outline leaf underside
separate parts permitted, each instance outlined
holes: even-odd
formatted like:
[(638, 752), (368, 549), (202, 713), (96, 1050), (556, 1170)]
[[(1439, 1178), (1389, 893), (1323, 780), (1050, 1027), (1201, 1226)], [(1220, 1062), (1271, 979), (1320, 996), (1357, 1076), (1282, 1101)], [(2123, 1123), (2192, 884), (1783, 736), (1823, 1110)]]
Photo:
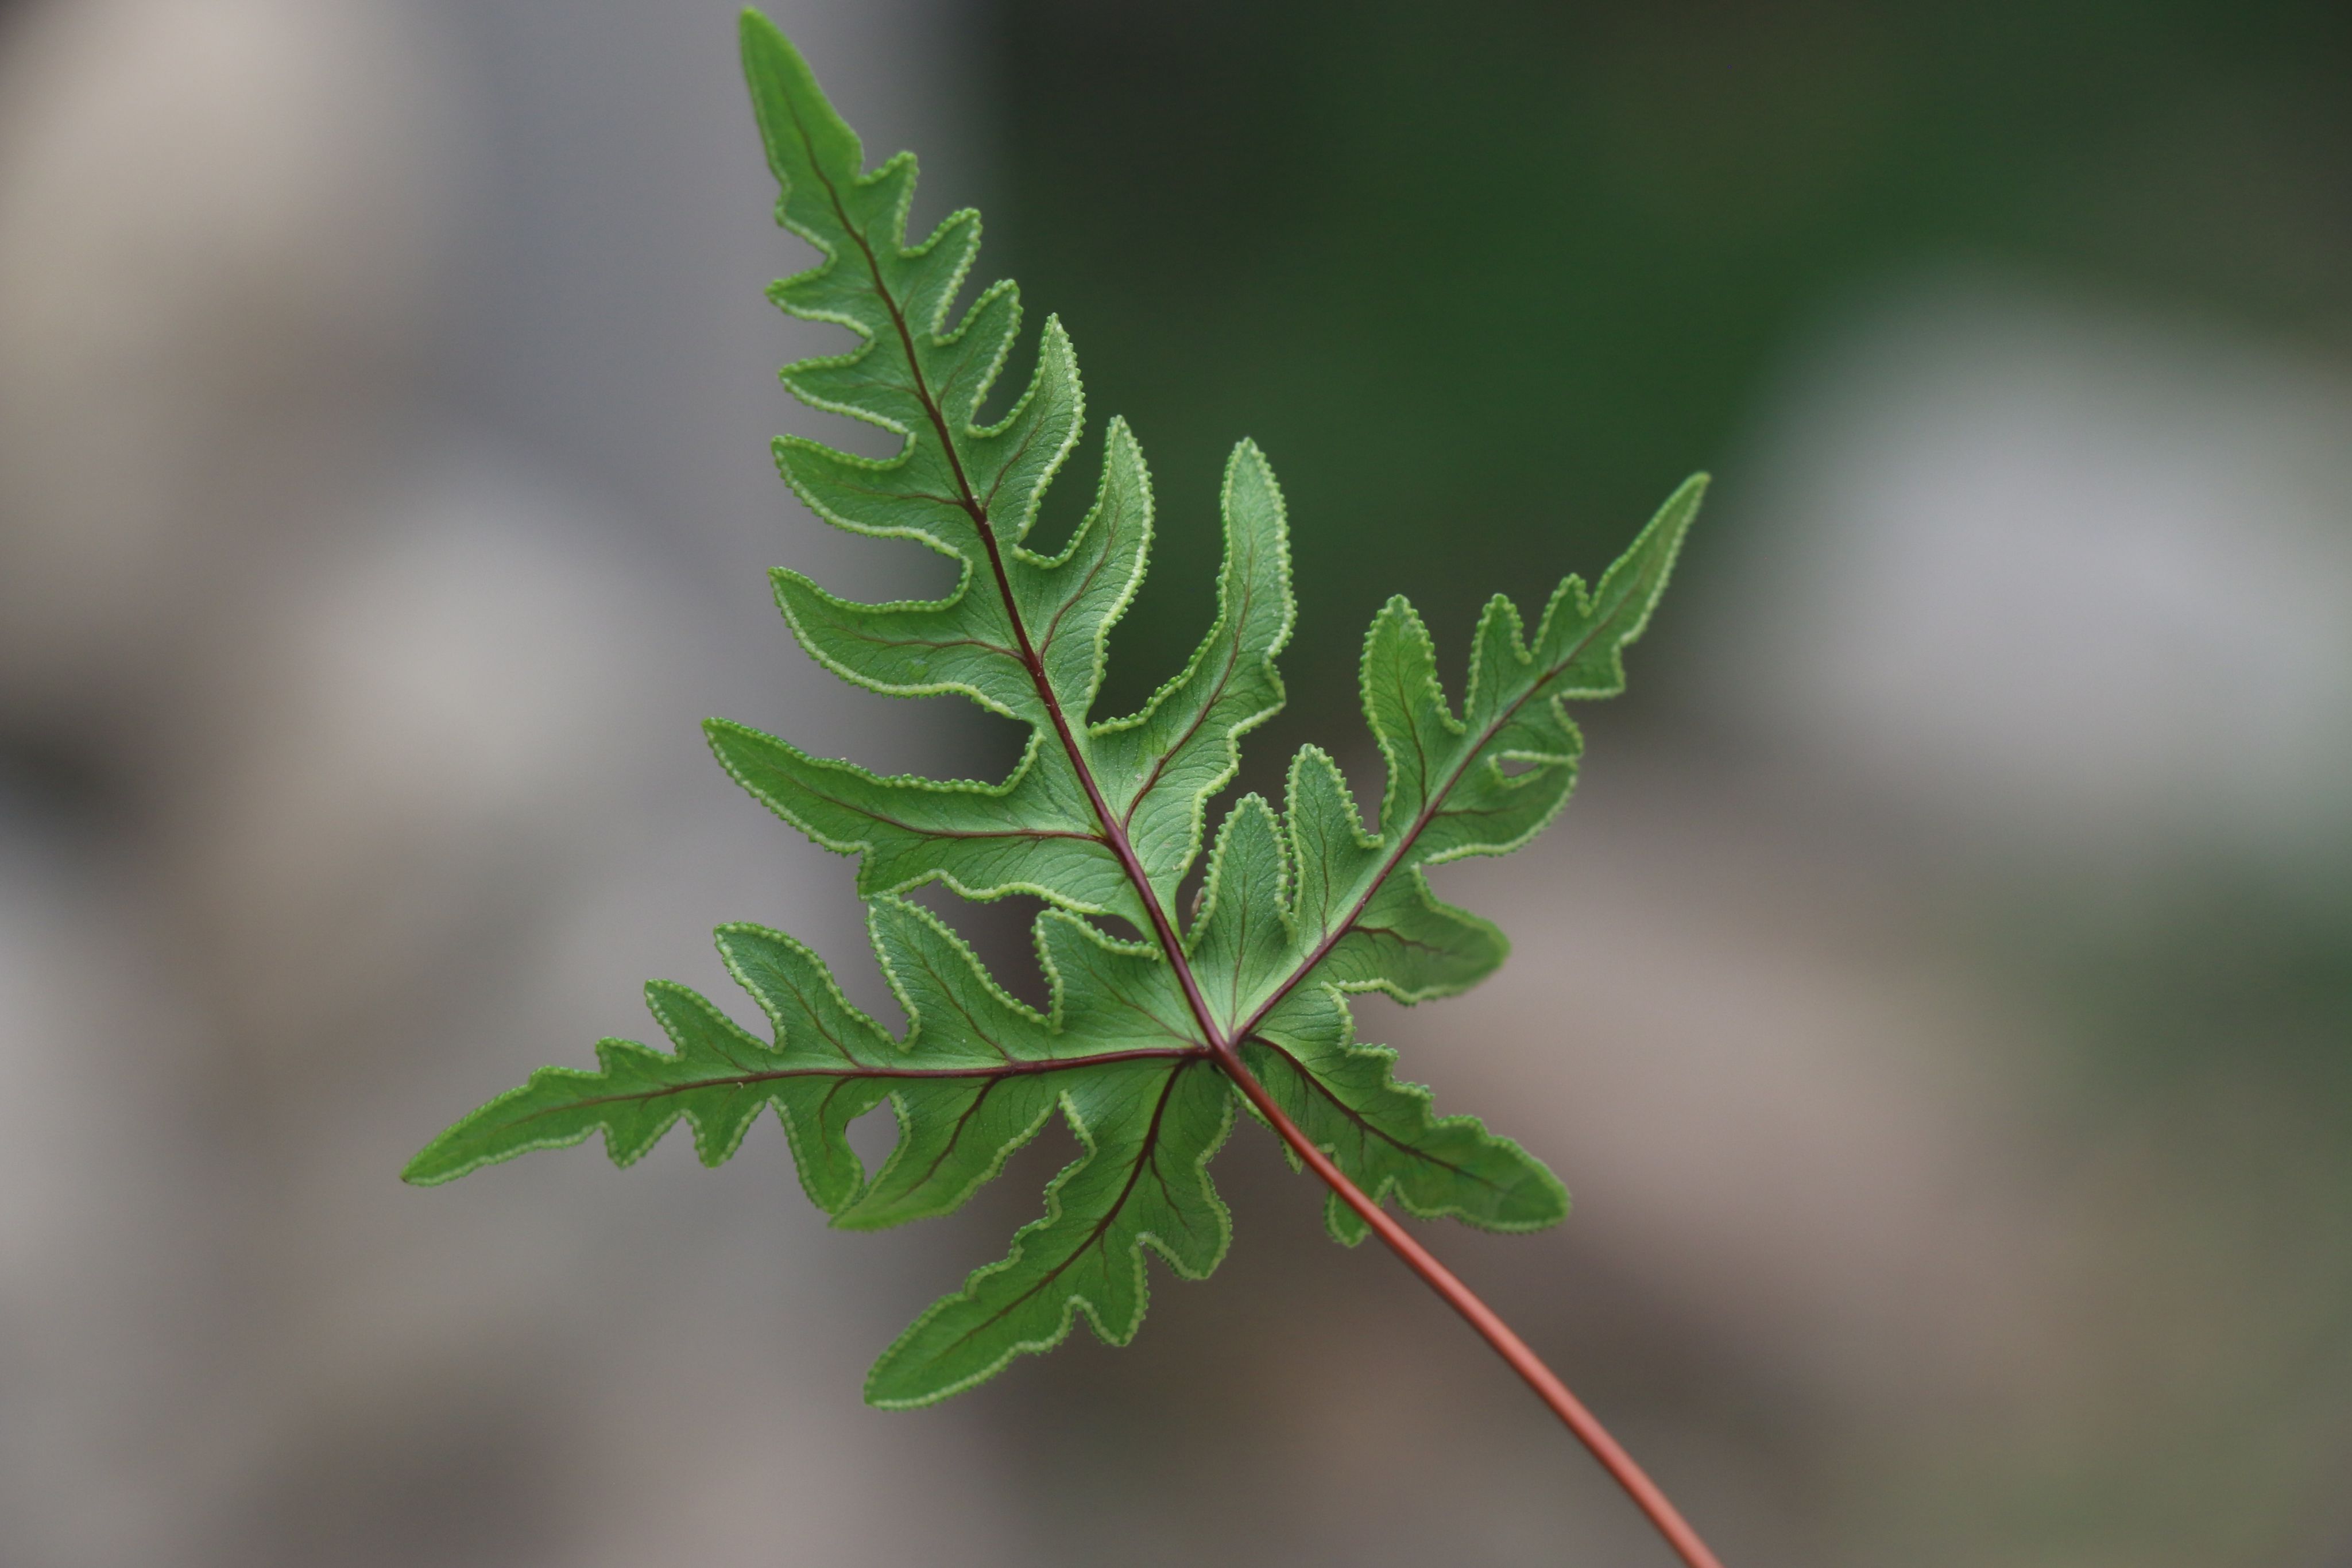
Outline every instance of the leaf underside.
[[(1080, 440), (1084, 398), (1068, 336), (1048, 318), (1027, 384), (992, 421), (982, 413), (1021, 324), (1014, 286), (992, 285), (954, 313), (981, 235), (977, 213), (956, 212), (918, 244), (904, 232), (916, 164), (904, 153), (872, 170), (793, 47), (763, 16), (745, 14), (743, 63), (780, 196), (778, 222), (820, 252), (818, 264), (771, 288), (786, 313), (849, 329), (854, 347), (787, 368), (782, 381), (800, 400), (898, 436), (896, 455), (869, 460), (793, 436), (774, 445), (783, 479), (820, 517), (854, 532), (916, 541), (958, 563), (957, 586), (939, 601), (855, 604), (786, 570), (772, 574), (778, 607), (806, 652), (850, 682), (892, 696), (959, 693), (1032, 730), (1018, 766), (995, 784), (881, 776), (722, 719), (706, 726), (718, 759), (751, 795), (821, 844), (855, 856), (874, 950), (910, 1022), (897, 1037), (849, 1005), (815, 954), (785, 935), (741, 924), (717, 932), (726, 967), (767, 1018), (763, 1039), (686, 987), (655, 982), (647, 1003), (673, 1051), (605, 1040), (596, 1071), (548, 1067), (435, 1138), (404, 1173), (422, 1185), (601, 1132), (616, 1164), (635, 1162), (682, 1117), (705, 1164), (720, 1164), (772, 1107), (809, 1198), (844, 1228), (878, 1228), (954, 1210), (1058, 1113), (1083, 1151), (1046, 1188), (1045, 1213), (887, 1349), (866, 1383), (873, 1404), (922, 1406), (986, 1379), (1015, 1355), (1058, 1343), (1081, 1312), (1107, 1343), (1131, 1339), (1145, 1310), (1147, 1249), (1184, 1279), (1208, 1275), (1226, 1250), (1231, 1221), (1206, 1173), (1242, 1103), (1213, 1047), (1226, 1047), (1349, 1177), (1376, 1200), (1501, 1231), (1537, 1228), (1564, 1217), (1568, 1194), (1540, 1162), (1466, 1116), (1436, 1116), (1426, 1090), (1394, 1079), (1392, 1051), (1355, 1041), (1346, 993), (1379, 989), (1406, 1003), (1458, 992), (1496, 969), (1507, 949), (1498, 929), (1433, 894), (1428, 867), (1525, 843), (1562, 807), (1573, 784), (1581, 740), (1563, 705), (1622, 689), (1622, 650), (1644, 629), (1704, 487), (1685, 483), (1594, 586), (1564, 580), (1532, 627), (1499, 595), (1478, 620), (1462, 705), (1448, 702), (1425, 627), (1402, 597), (1375, 617), (1361, 659), (1362, 706), (1387, 773), (1379, 821), (1366, 825), (1334, 758), (1310, 747), (1293, 760), (1281, 809), (1253, 794), (1232, 805), (1217, 831), (1197, 913), (1174, 919), (1176, 890), (1202, 852), (1208, 803), (1234, 777), (1240, 740), (1284, 700), (1275, 664), (1294, 622), (1284, 503), (1264, 455), (1244, 441), (1225, 469), (1216, 619), (1190, 658), (1135, 715), (1096, 717), (1107, 637), (1142, 580), (1154, 521), (1150, 481), (1134, 434), (1117, 418), (1104, 431), (1093, 507), (1057, 554), (1026, 545), (1043, 495)], [(1043, 1014), (1008, 997), (949, 927), (902, 895), (932, 881), (981, 901), (1020, 892), (1045, 901), (1034, 932), (1052, 1000)], [(871, 1173), (849, 1145), (849, 1124), (887, 1102), (898, 1141)], [(1334, 1197), (1328, 1228), (1352, 1245), (1366, 1227)], [(1158, 941), (1124, 942), (1098, 922), (1113, 915)]]

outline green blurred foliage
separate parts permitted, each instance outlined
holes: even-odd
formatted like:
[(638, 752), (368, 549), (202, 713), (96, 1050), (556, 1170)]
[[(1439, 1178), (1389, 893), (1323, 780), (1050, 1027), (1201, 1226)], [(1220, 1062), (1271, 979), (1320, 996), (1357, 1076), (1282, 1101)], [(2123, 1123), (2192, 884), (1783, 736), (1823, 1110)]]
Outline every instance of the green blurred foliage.
[[(992, 12), (1004, 166), (995, 203), (998, 266), (1021, 278), (1034, 312), (1060, 311), (1076, 338), (1095, 411), (1129, 415), (1152, 463), (1162, 503), (1160, 567), (1128, 631), (1119, 699), (1138, 699), (1206, 624), (1214, 560), (1213, 488), (1233, 440), (1253, 434), (1271, 455), (1293, 501), (1303, 622), (1286, 667), (1305, 712), (1343, 704), (1360, 630), (1388, 593), (1410, 591), (1458, 661), (1476, 603), (1496, 589), (1534, 593), (1517, 562), (1595, 570), (1688, 471), (1721, 465), (1776, 363), (1838, 298), (1911, 263), (1954, 256), (2056, 273), (2116, 293), (2238, 313), (2272, 331), (2346, 335), (2352, 248), (2352, 6), (2225, 3), (1646, 4), (1266, 4), (1000, 0)], [(1738, 473), (1724, 474), (1716, 522), (1739, 515)]]

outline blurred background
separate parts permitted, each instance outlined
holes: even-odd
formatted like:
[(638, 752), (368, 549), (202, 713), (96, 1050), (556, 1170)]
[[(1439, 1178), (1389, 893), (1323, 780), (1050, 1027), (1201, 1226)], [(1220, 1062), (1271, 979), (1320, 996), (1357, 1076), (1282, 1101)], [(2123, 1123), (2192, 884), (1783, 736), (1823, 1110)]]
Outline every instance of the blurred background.
[[(1095, 410), (1133, 419), (1162, 497), (1158, 570), (1115, 645), (1112, 700), (1132, 703), (1177, 665), (1210, 613), (1215, 476), (1239, 435), (1266, 446), (1290, 495), (1302, 602), (1287, 715), (1259, 734), (1244, 788), (1316, 737), (1367, 772), (1351, 662), (1377, 603), (1410, 590), (1458, 667), (1479, 601), (1597, 570), (1689, 470), (1718, 484), (1623, 701), (1595, 711), (1580, 799), (1538, 846), (1441, 883), (1513, 933), (1515, 962), (1470, 998), (1359, 1013), (1439, 1094), (1550, 1159), (1579, 1204), (1557, 1232), (1429, 1235), (1592, 1403), (1735, 1565), (2348, 1568), (2352, 1530), (2352, 10), (2206, 0), (1795, 5), (802, 0), (778, 9), (873, 153), (922, 152), (919, 221), (982, 204), (996, 274), (1072, 328)], [(1045, 1138), (963, 1215), (882, 1237), (826, 1231), (770, 1127), (713, 1173), (676, 1136), (625, 1176), (583, 1147), (416, 1192), (394, 1173), (456, 1113), (606, 1034), (646, 1034), (640, 981), (669, 975), (730, 998), (707, 929), (750, 918), (802, 932), (887, 1017), (844, 863), (808, 847), (708, 764), (695, 723), (719, 712), (877, 767), (967, 771), (1008, 743), (948, 704), (891, 705), (842, 689), (790, 645), (761, 575), (784, 561), (864, 597), (928, 589), (920, 559), (821, 529), (772, 475), (769, 435), (825, 430), (772, 376), (838, 335), (778, 317), (758, 291), (804, 257), (779, 233), (719, 0), (0, 0), (0, 1561), (38, 1568), (114, 1564), (1667, 1563), (1634, 1513), (1472, 1337), (1386, 1256), (1319, 1240), (1319, 1197), (1246, 1131), (1218, 1163), (1238, 1238), (1213, 1282), (1164, 1285), (1133, 1348), (1074, 1343), (931, 1413), (869, 1412), (856, 1395), (870, 1355), (1031, 1214), (1068, 1140)], [(1021, 988), (1017, 916), (957, 910)], [(1091, 441), (1055, 515), (1091, 493)]]

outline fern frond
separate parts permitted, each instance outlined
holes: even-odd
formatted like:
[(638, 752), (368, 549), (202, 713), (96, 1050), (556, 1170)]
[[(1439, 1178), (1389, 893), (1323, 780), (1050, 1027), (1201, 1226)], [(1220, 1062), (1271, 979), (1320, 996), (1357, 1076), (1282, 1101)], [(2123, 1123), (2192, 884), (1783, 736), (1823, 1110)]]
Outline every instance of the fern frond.
[[(763, 1111), (774, 1109), (810, 1198), (845, 1228), (889, 1226), (957, 1207), (1058, 1111), (1085, 1151), (1047, 1187), (1045, 1214), (887, 1350), (866, 1385), (877, 1405), (922, 1405), (986, 1379), (1015, 1355), (1056, 1344), (1081, 1313), (1108, 1343), (1131, 1339), (1144, 1312), (1147, 1250), (1187, 1279), (1207, 1275), (1225, 1252), (1230, 1221), (1205, 1173), (1243, 1097), (1378, 1202), (1506, 1231), (1538, 1228), (1565, 1215), (1568, 1194), (1541, 1163), (1469, 1117), (1435, 1115), (1427, 1091), (1393, 1078), (1394, 1052), (1356, 1041), (1346, 997), (1375, 988), (1409, 1002), (1460, 991), (1496, 967), (1507, 946), (1494, 925), (1435, 898), (1425, 872), (1453, 858), (1507, 852), (1542, 829), (1571, 790), (1581, 741), (1563, 705), (1622, 689), (1622, 651), (1647, 624), (1699, 499), (1701, 480), (1684, 486), (1592, 591), (1568, 578), (1528, 637), (1517, 609), (1497, 597), (1480, 620), (1461, 711), (1447, 703), (1425, 628), (1402, 598), (1376, 618), (1363, 654), (1363, 707), (1388, 773), (1379, 822), (1368, 829), (1333, 758), (1309, 747), (1291, 765), (1282, 813), (1255, 795), (1236, 802), (1220, 829), (1195, 918), (1172, 916), (1176, 890), (1202, 855), (1208, 802), (1234, 778), (1241, 737), (1281, 706), (1276, 661), (1294, 624), (1285, 504), (1265, 455), (1242, 441), (1224, 472), (1217, 616), (1191, 658), (1132, 716), (1096, 716), (1108, 635), (1142, 580), (1153, 527), (1151, 480), (1131, 431), (1108, 423), (1093, 507), (1057, 554), (1027, 547), (1042, 497), (1081, 438), (1085, 402), (1069, 337), (1049, 318), (1025, 389), (992, 423), (982, 419), (1022, 319), (1013, 284), (989, 286), (950, 320), (980, 241), (979, 215), (959, 211), (918, 243), (905, 232), (916, 164), (904, 153), (872, 170), (793, 47), (761, 16), (745, 15), (742, 52), (784, 225), (821, 258), (770, 292), (789, 314), (849, 329), (854, 347), (786, 369), (783, 382), (806, 403), (890, 432), (898, 450), (873, 460), (794, 436), (774, 444), (782, 477), (818, 517), (858, 534), (914, 541), (958, 563), (956, 586), (939, 601), (862, 605), (778, 570), (776, 603), (805, 651), (845, 679), (889, 696), (957, 693), (1031, 729), (1018, 766), (998, 783), (880, 776), (721, 719), (707, 726), (715, 755), (750, 793), (825, 847), (855, 855), (876, 955), (911, 1022), (897, 1039), (846, 1003), (820, 960), (788, 936), (747, 925), (719, 929), (721, 956), (772, 1025), (764, 1041), (681, 986), (649, 986), (648, 1002), (675, 1051), (604, 1040), (598, 1072), (550, 1068), (449, 1128), (410, 1164), (408, 1180), (436, 1184), (513, 1155), (604, 1134), (611, 1157), (627, 1165), (683, 1118), (705, 1163), (726, 1160)], [(1043, 1015), (1009, 998), (946, 925), (899, 895), (935, 881), (972, 900), (1030, 893), (1048, 902), (1035, 932), (1053, 1000)], [(846, 1141), (848, 1124), (887, 1102), (898, 1141), (870, 1176)], [(1352, 1244), (1366, 1220), (1334, 1198), (1329, 1228)], [(1147, 937), (1126, 943), (1094, 923), (1114, 915)]]

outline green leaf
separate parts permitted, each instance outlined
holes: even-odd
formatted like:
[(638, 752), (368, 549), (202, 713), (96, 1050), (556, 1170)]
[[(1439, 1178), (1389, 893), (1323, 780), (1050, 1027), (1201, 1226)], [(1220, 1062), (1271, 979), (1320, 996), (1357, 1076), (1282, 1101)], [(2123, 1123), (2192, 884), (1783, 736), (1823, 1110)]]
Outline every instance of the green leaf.
[[(615, 1163), (634, 1163), (683, 1118), (705, 1164), (723, 1162), (772, 1108), (809, 1197), (844, 1228), (880, 1228), (954, 1210), (1059, 1112), (1084, 1152), (1046, 1187), (1044, 1214), (883, 1354), (866, 1391), (878, 1406), (929, 1404), (1060, 1341), (1082, 1314), (1107, 1343), (1132, 1338), (1147, 1301), (1147, 1253), (1188, 1280), (1214, 1270), (1231, 1227), (1206, 1173), (1253, 1079), (1286, 1120), (1374, 1200), (1503, 1231), (1538, 1228), (1564, 1216), (1568, 1195), (1540, 1162), (1467, 1116), (1437, 1116), (1426, 1090), (1393, 1077), (1394, 1052), (1356, 1041), (1347, 996), (1376, 988), (1409, 1002), (1456, 992), (1491, 972), (1508, 950), (1499, 930), (1435, 898), (1428, 868), (1526, 842), (1568, 799), (1582, 742), (1563, 705), (1622, 688), (1622, 652), (1647, 625), (1699, 499), (1700, 480), (1682, 488), (1592, 590), (1567, 579), (1528, 636), (1517, 609), (1497, 597), (1479, 622), (1461, 710), (1442, 691), (1427, 632), (1402, 598), (1381, 612), (1365, 643), (1362, 704), (1388, 774), (1377, 824), (1367, 828), (1336, 762), (1310, 746), (1291, 764), (1283, 811), (1247, 795), (1223, 819), (1193, 920), (1173, 915), (1178, 888), (1201, 858), (1208, 803), (1235, 776), (1240, 739), (1284, 700), (1275, 662), (1294, 626), (1285, 504), (1265, 455), (1244, 440), (1225, 469), (1216, 618), (1190, 658), (1136, 715), (1096, 716), (1108, 636), (1142, 580), (1153, 527), (1152, 484), (1133, 434), (1109, 421), (1093, 507), (1057, 553), (1029, 547), (1041, 497), (1083, 435), (1084, 398), (1069, 339), (1048, 319), (1024, 390), (992, 420), (983, 413), (1020, 329), (1018, 293), (998, 283), (954, 311), (979, 245), (978, 215), (961, 211), (914, 244), (904, 226), (916, 168), (903, 153), (872, 170), (796, 51), (763, 17), (744, 16), (743, 58), (786, 229), (817, 248), (817, 263), (771, 290), (786, 312), (850, 331), (845, 351), (789, 367), (783, 382), (806, 403), (890, 432), (898, 450), (874, 460), (793, 436), (774, 447), (782, 476), (820, 517), (857, 533), (915, 542), (957, 562), (956, 586), (939, 601), (860, 604), (790, 570), (773, 573), (776, 602), (803, 647), (845, 679), (887, 695), (959, 695), (1030, 727), (1018, 765), (998, 782), (883, 776), (722, 719), (707, 726), (714, 754), (750, 793), (821, 844), (855, 856), (875, 954), (909, 1022), (896, 1038), (847, 1003), (820, 959), (789, 936), (748, 925), (719, 928), (722, 958), (769, 1022), (764, 1040), (686, 988), (656, 982), (646, 998), (673, 1051), (605, 1040), (596, 1071), (547, 1068), (434, 1139), (404, 1173), (428, 1186), (527, 1151), (603, 1136)], [(1052, 997), (1042, 1015), (1007, 996), (945, 924), (899, 896), (931, 881), (975, 900), (1024, 892), (1047, 901), (1034, 934)], [(870, 1175), (847, 1141), (850, 1124), (887, 1103), (898, 1135)], [(1328, 1227), (1352, 1245), (1365, 1223), (1333, 1195)], [(1094, 922), (1116, 915), (1144, 937), (1127, 942)]]
[(1139, 1328), (1148, 1296), (1142, 1251), (1148, 1246), (1185, 1279), (1204, 1279), (1223, 1258), (1230, 1239), (1230, 1217), (1210, 1185), (1205, 1168), (1231, 1125), (1233, 1096), (1213, 1064), (1196, 1058), (1171, 1071), (1101, 1071), (1074, 1082), (1065, 1097), (1065, 1111), (1087, 1151), (1047, 1188), (1047, 1215), (1017, 1233), (1007, 1259), (976, 1271), (962, 1291), (933, 1305), (878, 1360), (866, 1381), (866, 1397), (878, 1406), (903, 1407), (929, 1403), (987, 1379), (1018, 1354), (1049, 1349), (1062, 1340), (1081, 1310), (1106, 1343), (1125, 1344)]
[[(821, 959), (789, 936), (752, 925), (729, 925), (717, 933), (722, 959), (772, 1021), (774, 1042), (761, 1042), (694, 991), (667, 981), (647, 986), (648, 1007), (677, 1050), (667, 1055), (625, 1040), (600, 1043), (601, 1073), (543, 1068), (523, 1087), (488, 1103), (431, 1143), (404, 1173), (412, 1183), (435, 1184), (531, 1149), (577, 1143), (600, 1129), (615, 1164), (634, 1164), (682, 1116), (694, 1125), (698, 1154), (714, 1166), (731, 1155), (758, 1113), (772, 1104), (784, 1125), (811, 1201), (839, 1216), (866, 1189), (864, 1173), (845, 1137), (847, 1125), (896, 1093), (902, 1125), (925, 1127), (928, 1116), (954, 1117), (1013, 1078), (1020, 1081), (996, 1101), (989, 1127), (1029, 1089), (1017, 1064), (1049, 1060), (1049, 1028), (989, 984), (964, 946), (928, 915), (894, 900), (876, 900), (869, 919), (877, 954), (913, 1020), (905, 1040), (895, 1040), (845, 1000)], [(995, 1146), (996, 1162), (1034, 1132), (1044, 1113), (1036, 1111), (1018, 1136)], [(950, 1207), (994, 1167), (991, 1166), (929, 1213)]]
[(1407, 1003), (1458, 992), (1494, 971), (1508, 950), (1494, 925), (1437, 900), (1425, 879), (1428, 868), (1465, 856), (1506, 853), (1530, 840), (1567, 802), (1583, 741), (1564, 704), (1622, 691), (1622, 651), (1646, 627), (1705, 488), (1696, 477), (1677, 490), (1591, 592), (1573, 575), (1554, 592), (1530, 643), (1514, 604), (1500, 595), (1489, 602), (1475, 633), (1467, 701), (1457, 717), (1435, 674), (1434, 650), (1418, 616), (1402, 598), (1392, 599), (1373, 622), (1360, 670), (1364, 708), (1388, 771), (1378, 834), (1366, 831), (1338, 766), (1318, 748), (1304, 748), (1291, 768), (1285, 834), (1297, 884), (1282, 964), (1259, 961), (1252, 980), (1232, 992), (1218, 1020), (1237, 1039), (1250, 1035), (1298, 988), (1319, 983), (1344, 991), (1381, 989)]
[(1190, 662), (1137, 716), (1093, 722), (1108, 635), (1141, 581), (1152, 524), (1150, 480), (1131, 432), (1111, 422), (1095, 506), (1061, 552), (1045, 555), (1025, 545), (1044, 491), (1080, 436), (1084, 402), (1071, 344), (1057, 320), (1047, 320), (1027, 391), (992, 424), (979, 416), (1020, 326), (1018, 292), (1009, 282), (983, 289), (959, 321), (948, 319), (980, 239), (977, 214), (958, 212), (919, 245), (904, 233), (916, 166), (903, 154), (871, 172), (792, 46), (760, 17), (745, 17), (744, 58), (771, 165), (782, 188), (779, 221), (824, 254), (821, 263), (771, 290), (787, 312), (850, 328), (862, 340), (847, 352), (788, 369), (784, 384), (809, 404), (870, 423), (901, 438), (898, 455), (875, 461), (792, 436), (775, 444), (782, 476), (818, 516), (857, 533), (917, 540), (959, 563), (957, 587), (940, 601), (869, 605), (840, 600), (793, 571), (775, 573), (778, 604), (805, 649), (847, 680), (892, 695), (958, 694), (1033, 727), (1034, 740), (1013, 776), (999, 786), (874, 776), (849, 764), (814, 759), (781, 740), (715, 720), (709, 737), (723, 765), (760, 800), (822, 843), (861, 856), (859, 891), (869, 897), (940, 879), (969, 898), (1032, 893), (1069, 909), (1148, 924), (1150, 915), (1102, 819), (1111, 816), (1163, 904), (1199, 854), (1204, 802), (1238, 768), (1237, 737), (1281, 706), (1274, 660), (1293, 622), (1284, 509), (1271, 471), (1252, 444), (1238, 446), (1226, 475), (1218, 619)]
[(1285, 696), (1273, 660), (1289, 636), (1293, 619), (1285, 506), (1270, 467), (1253, 442), (1244, 441), (1234, 450), (1221, 493), (1226, 553), (1219, 581), (1219, 617), (1184, 669), (1133, 719), (1097, 727), (1092, 737), (1095, 766), (1161, 903), (1168, 903), (1199, 852), (1206, 800), (1231, 780), (1239, 765), (1238, 737), (1278, 711)]

